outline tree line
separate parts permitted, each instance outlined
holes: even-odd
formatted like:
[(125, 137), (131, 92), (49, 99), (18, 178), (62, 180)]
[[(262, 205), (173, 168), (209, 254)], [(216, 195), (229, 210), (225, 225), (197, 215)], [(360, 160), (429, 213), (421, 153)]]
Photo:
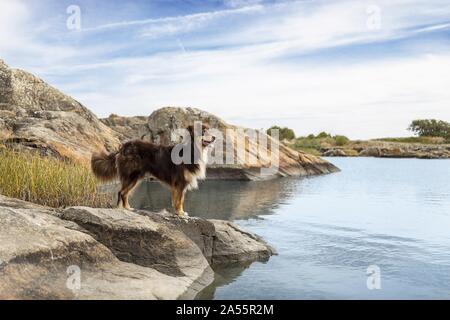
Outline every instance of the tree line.
[[(439, 137), (443, 138), (450, 143), (450, 123), (442, 120), (430, 119), (420, 119), (418, 120), (413, 120), (407, 129), (412, 132), (416, 135), (420, 137)], [(295, 132), (291, 129), (287, 127), (273, 126), (266, 131), (270, 135), (271, 129), (277, 129), (279, 132), (279, 140), (291, 140), (296, 139)], [(328, 134), (323, 132), (316, 136), (310, 135), (306, 138), (326, 138), (332, 136)], [(335, 136), (341, 140), (348, 140), (345, 136)], [(342, 141), (344, 145), (346, 142)]]

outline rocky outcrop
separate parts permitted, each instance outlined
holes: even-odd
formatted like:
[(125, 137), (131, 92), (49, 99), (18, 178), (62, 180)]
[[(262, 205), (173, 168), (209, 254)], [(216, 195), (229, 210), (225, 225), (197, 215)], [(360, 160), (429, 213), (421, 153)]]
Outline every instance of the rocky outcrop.
[[(224, 140), (220, 149), (220, 138), (216, 142), (213, 157), (222, 160), (223, 164), (214, 163), (208, 167), (208, 178), (217, 179), (260, 180), (283, 176), (304, 176), (322, 174), (339, 171), (334, 165), (320, 158), (301, 152), (294, 151), (263, 133), (258, 131), (256, 132), (265, 136), (268, 142), (262, 145), (259, 140), (249, 139), (246, 129), (226, 123), (225, 121), (207, 112), (194, 108), (185, 108), (166, 107), (157, 110), (150, 115), (148, 123), (151, 133), (150, 139), (164, 143), (176, 140), (171, 134), (174, 129), (184, 128), (195, 121), (206, 123), (211, 127), (220, 131)], [(243, 139), (246, 143), (242, 154), (238, 151), (239, 139)], [(227, 159), (234, 159), (233, 163), (228, 163)], [(226, 148), (227, 141), (232, 147)], [(278, 154), (274, 153), (273, 150), (278, 150)], [(278, 158), (275, 163), (272, 158)]]
[(389, 142), (372, 140), (370, 141), (354, 141), (344, 147), (336, 147), (322, 148), (321, 151), (322, 156), (338, 156), (342, 157), (349, 156), (374, 157), (391, 158), (408, 158), (431, 159), (450, 159), (450, 144), (431, 144), (411, 143)]
[[(208, 124), (212, 128), (219, 130), (223, 138), (216, 141), (216, 146), (213, 153), (213, 158), (222, 160), (212, 162), (208, 168), (207, 179), (260, 180), (283, 176), (305, 176), (329, 173), (339, 171), (336, 167), (330, 163), (313, 155), (295, 151), (262, 133), (267, 139), (268, 143), (262, 145), (259, 140), (250, 139), (246, 129), (229, 124), (217, 117), (207, 112), (194, 108), (165, 107), (154, 111), (148, 118), (145, 124), (142, 118), (126, 118), (113, 115), (102, 121), (121, 134), (121, 138), (143, 138), (157, 143), (168, 144), (177, 142), (179, 138), (173, 134), (176, 129), (185, 128), (198, 120)], [(244, 153), (237, 152), (241, 137), (245, 142)], [(226, 142), (230, 143), (231, 147), (226, 148)], [(274, 150), (280, 150), (276, 156)], [(222, 143), (222, 148), (216, 147)], [(229, 164), (229, 159), (234, 159)], [(278, 162), (272, 160), (276, 158)]]
[(215, 238), (213, 244), (213, 249), (212, 260), (213, 264), (243, 263), (243, 262), (267, 260), (275, 251), (266, 245), (262, 239), (256, 235), (245, 231), (235, 224), (228, 221), (216, 220), (211, 220), (215, 227)]
[(144, 139), (150, 136), (150, 130), (148, 126), (148, 117), (144, 116), (125, 117), (112, 114), (107, 118), (100, 119), (104, 124), (116, 132), (117, 132), (119, 139), (123, 142), (130, 140), (139, 138)]
[(92, 152), (100, 148), (113, 149), (117, 148), (119, 144), (117, 133), (99, 121), (93, 113), (77, 101), (59, 91), (32, 74), (21, 70), (9, 68), (4, 62), (0, 60), (0, 141), (15, 148), (39, 150), (42, 154), (55, 156), (67, 159), (88, 160)]
[[(304, 176), (336, 172), (337, 168), (323, 159), (301, 152), (297, 152), (263, 134), (270, 142), (263, 144), (250, 138), (244, 129), (234, 126), (211, 114), (195, 108), (182, 108), (168, 107), (157, 110), (148, 117), (122, 117), (114, 115), (100, 121), (93, 113), (77, 101), (59, 91), (32, 74), (21, 70), (10, 68), (0, 59), (0, 142), (12, 148), (38, 150), (41, 154), (67, 159), (85, 161), (89, 160), (92, 152), (102, 149), (111, 150), (118, 149), (120, 142), (138, 138), (165, 144), (176, 142), (178, 137), (174, 137), (173, 130), (186, 127), (196, 121), (203, 121), (221, 132), (225, 140), (230, 142), (231, 147), (215, 148), (214, 155), (217, 160), (208, 170), (208, 177), (214, 179), (259, 180), (283, 176)], [(240, 141), (245, 141), (244, 152), (238, 152)], [(279, 155), (274, 156), (275, 150), (279, 150)]]
[(162, 299), (193, 298), (214, 279), (212, 268), (217, 264), (240, 262), (249, 263), (254, 260), (267, 259), (275, 252), (257, 236), (242, 230), (232, 223), (195, 218), (181, 219), (167, 212), (153, 213), (142, 211), (131, 212), (124, 210), (75, 207), (59, 211), (21, 201), (0, 196), (0, 299)]
[(334, 149), (330, 149), (323, 152), (322, 151), (322, 156), (329, 157), (343, 157), (347, 156), (346, 152), (344, 150), (335, 148)]
[[(174, 129), (183, 128), (197, 120), (204, 121), (214, 128), (219, 129), (232, 144), (231, 148), (216, 149), (218, 158), (228, 159), (232, 156), (236, 160), (231, 163), (212, 165), (209, 170), (209, 178), (222, 179), (254, 180), (272, 178), (278, 176), (303, 176), (334, 172), (339, 170), (331, 164), (319, 158), (301, 152), (297, 152), (269, 138), (271, 146), (263, 145), (248, 139), (248, 135), (244, 134), (247, 140), (244, 153), (237, 153), (237, 141), (243, 134), (236, 131), (237, 127), (226, 123), (216, 116), (195, 108), (163, 108), (154, 112), (148, 117), (122, 117), (114, 115), (100, 121), (94, 114), (77, 101), (59, 91), (35, 76), (24, 71), (10, 68), (0, 59), (0, 142), (13, 148), (38, 150), (42, 154), (67, 159), (85, 161), (89, 160), (92, 152), (103, 148), (109, 150), (117, 149), (123, 141), (137, 138), (141, 138), (161, 143), (175, 142), (172, 134)], [(272, 150), (279, 150), (279, 162), (274, 165), (273, 170), (260, 170), (274, 164), (271, 158)], [(230, 130), (226, 136), (226, 129)]]
[[(176, 274), (184, 267), (175, 265), (184, 261), (189, 261), (189, 265), (196, 265), (195, 258), (198, 254), (197, 249), (210, 263), (223, 262), (239, 262), (259, 260), (264, 260), (270, 257), (274, 252), (263, 240), (253, 234), (246, 232), (233, 223), (226, 221), (191, 217), (187, 219), (179, 218), (168, 212), (150, 213), (146, 211), (133, 211), (110, 209), (97, 209), (85, 207), (71, 207), (59, 214), (60, 218), (74, 222), (83, 228), (100, 242), (109, 248), (122, 260), (152, 267)], [(186, 249), (180, 241), (185, 235), (196, 244)], [(167, 252), (167, 248), (178, 256), (170, 257)], [(120, 215), (116, 214), (120, 210)]]

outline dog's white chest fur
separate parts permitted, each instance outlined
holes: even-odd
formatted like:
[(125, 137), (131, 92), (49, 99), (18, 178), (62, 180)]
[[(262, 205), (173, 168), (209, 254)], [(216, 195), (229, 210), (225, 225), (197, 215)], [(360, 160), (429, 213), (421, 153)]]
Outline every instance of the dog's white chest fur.
[(206, 178), (206, 168), (208, 160), (208, 148), (203, 148), (201, 156), (199, 162), (199, 168), (197, 172), (193, 173), (189, 172), (190, 171), (185, 171), (185, 178), (189, 183), (187, 187), (188, 190), (198, 189), (198, 180), (202, 180)]

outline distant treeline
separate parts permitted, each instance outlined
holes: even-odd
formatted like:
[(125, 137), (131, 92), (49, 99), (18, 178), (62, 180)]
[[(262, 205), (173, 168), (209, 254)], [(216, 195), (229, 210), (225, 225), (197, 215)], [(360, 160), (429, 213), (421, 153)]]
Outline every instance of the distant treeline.
[(450, 142), (450, 123), (441, 120), (431, 119), (426, 119), (422, 120), (413, 120), (408, 129), (420, 137), (440, 137), (445, 139)]
[[(442, 120), (430, 119), (422, 119), (418, 120), (413, 120), (407, 129), (412, 132), (419, 137), (440, 137), (450, 141), (450, 123)], [(350, 141), (346, 136), (341, 135), (337, 135), (333, 136), (326, 132), (322, 132), (317, 135), (311, 134), (307, 136), (299, 137), (297, 138), (295, 132), (291, 129), (287, 127), (281, 127), (276, 125), (271, 127), (266, 132), (270, 135), (272, 129), (277, 129), (279, 132), (279, 140), (292, 140), (302, 138), (313, 139), (321, 139), (332, 138), (337, 140), (337, 145), (344, 145)]]
[[(332, 146), (342, 147), (350, 143), (350, 139), (343, 135), (332, 135), (326, 132), (322, 132), (316, 135), (312, 134), (305, 136), (297, 136), (293, 130), (287, 127), (273, 126), (266, 131), (270, 135), (272, 129), (276, 129), (279, 130), (279, 139), (282, 141), (287, 141), (289, 146), (297, 150), (301, 150), (313, 154), (319, 155), (321, 147), (334, 147)], [(441, 120), (429, 119), (424, 119), (422, 120), (414, 120), (407, 129), (415, 134), (417, 137), (389, 138), (382, 138), (376, 140), (404, 143), (428, 143), (433, 144), (447, 142), (445, 143), (450, 143), (450, 123)], [(440, 140), (439, 142), (435, 141)]]

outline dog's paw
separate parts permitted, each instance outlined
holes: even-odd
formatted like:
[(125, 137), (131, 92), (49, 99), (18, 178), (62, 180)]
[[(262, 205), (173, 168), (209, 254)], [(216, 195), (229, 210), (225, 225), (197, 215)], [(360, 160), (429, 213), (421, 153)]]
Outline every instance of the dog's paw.
[(189, 214), (186, 212), (179, 212), (181, 213), (177, 213), (177, 216), (182, 219), (187, 219), (189, 218)]

